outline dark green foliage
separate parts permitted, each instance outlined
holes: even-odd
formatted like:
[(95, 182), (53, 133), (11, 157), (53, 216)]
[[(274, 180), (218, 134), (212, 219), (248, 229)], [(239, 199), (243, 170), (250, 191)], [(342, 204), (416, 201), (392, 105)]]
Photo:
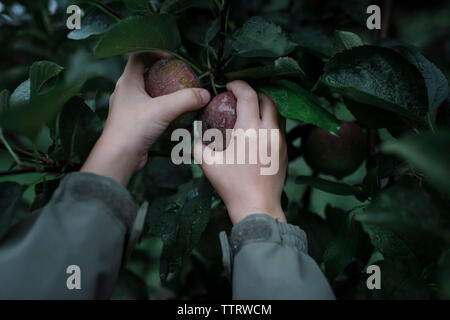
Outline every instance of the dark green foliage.
[(22, 201), (22, 196), (23, 190), (22, 186), (16, 183), (12, 182), (2, 182), (0, 185), (0, 213), (1, 211), (0, 220), (0, 238), (4, 237), (12, 226), (25, 215), (27, 210)]
[(207, 224), (211, 207), (212, 194), (212, 190), (208, 181), (203, 177), (180, 186), (178, 191), (175, 195), (158, 199), (154, 201), (149, 210), (148, 222), (152, 233), (160, 237), (164, 244), (161, 259), (161, 279), (164, 283), (169, 275), (179, 270), (191, 251), (195, 248)]
[[(167, 51), (190, 66), (213, 96), (223, 92), (228, 81), (241, 79), (267, 94), (276, 102), (280, 115), (285, 118), (290, 162), (282, 203), (290, 222), (303, 228), (308, 236), (310, 254), (323, 269), (339, 299), (385, 299), (450, 298), (450, 140), (449, 59), (448, 4), (432, 1), (416, 6), (408, 2), (394, 1), (388, 34), (366, 29), (367, 0), (244, 1), (232, 0), (103, 0), (103, 7), (96, 1), (77, 1), (84, 12), (81, 30), (65, 29), (69, 0), (54, 1), (53, 7), (46, 1), (0, 1), (3, 5), (0, 25), (0, 239), (32, 210), (44, 207), (66, 174), (80, 168), (100, 134), (107, 116), (109, 97), (130, 53), (151, 50)], [(225, 207), (196, 165), (174, 165), (169, 158), (173, 145), (170, 135), (172, 127), (152, 146), (148, 164), (129, 182), (128, 189), (138, 204), (150, 202), (145, 231), (119, 278), (114, 299), (180, 298), (214, 299), (230, 297), (230, 288), (221, 265), (218, 232), (232, 229)], [(312, 170), (304, 163), (305, 158), (312, 168), (318, 169), (318, 160), (307, 159), (308, 133), (312, 127), (336, 139), (342, 124), (351, 121), (365, 132), (364, 151), (351, 170), (334, 178)], [(381, 268), (382, 290), (368, 290), (366, 267), (375, 264)], [(337, 156), (327, 156), (325, 164), (350, 165)], [(318, 156), (329, 154), (331, 147), (318, 150)], [(183, 127), (192, 123), (194, 112)]]

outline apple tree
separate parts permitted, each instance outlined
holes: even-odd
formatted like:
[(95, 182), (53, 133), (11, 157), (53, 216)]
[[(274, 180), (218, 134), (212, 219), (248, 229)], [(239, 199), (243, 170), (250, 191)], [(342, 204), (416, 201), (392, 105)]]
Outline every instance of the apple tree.
[[(450, 74), (449, 5), (444, 1), (430, 1), (417, 7), (405, 2), (353, 0), (150, 0), (0, 1), (0, 238), (22, 219), (47, 203), (65, 175), (80, 168), (100, 134), (107, 115), (109, 97), (130, 53), (146, 51), (163, 51), (184, 62), (198, 77), (199, 85), (215, 96), (223, 92), (228, 81), (242, 79), (272, 98), (285, 122), (290, 164), (282, 201), (289, 222), (303, 228), (309, 236), (309, 253), (322, 268), (339, 299), (429, 299), (450, 298), (450, 106), (448, 78)], [(150, 148), (147, 166), (134, 176), (128, 188), (134, 199), (147, 213), (145, 230), (120, 276), (114, 296), (119, 299), (230, 298), (230, 286), (222, 268), (218, 232), (232, 228), (224, 205), (204, 176), (198, 165), (174, 165), (169, 157), (174, 144), (169, 130)], [(380, 6), (382, 13), (382, 30), (368, 30), (366, 9), (372, 2)], [(368, 290), (366, 282), (370, 265), (381, 267), (382, 289)], [(67, 29), (68, 7), (74, 4), (81, 8), (81, 29)], [(192, 129), (191, 123), (201, 115), (193, 114), (183, 126)]]

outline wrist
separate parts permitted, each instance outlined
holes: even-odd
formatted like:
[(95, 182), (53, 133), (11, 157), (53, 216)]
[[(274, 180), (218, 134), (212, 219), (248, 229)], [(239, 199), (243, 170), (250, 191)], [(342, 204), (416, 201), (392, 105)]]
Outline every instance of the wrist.
[(89, 172), (109, 177), (124, 185), (127, 185), (130, 178), (140, 167), (143, 160), (146, 156), (135, 147), (131, 141), (127, 143), (124, 138), (112, 133), (105, 129), (95, 145), (86, 161), (80, 171)]
[(236, 224), (247, 217), (253, 214), (265, 214), (281, 222), (287, 222), (285, 214), (281, 207), (281, 203), (272, 205), (264, 205), (259, 203), (252, 205), (242, 205), (244, 204), (238, 205), (238, 204), (227, 206), (228, 213), (233, 224)]

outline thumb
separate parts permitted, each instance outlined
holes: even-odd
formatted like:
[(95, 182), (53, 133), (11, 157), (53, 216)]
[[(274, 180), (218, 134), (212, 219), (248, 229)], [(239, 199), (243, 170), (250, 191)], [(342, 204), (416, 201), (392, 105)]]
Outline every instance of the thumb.
[(226, 158), (226, 154), (222, 151), (217, 151), (213, 150), (210, 146), (204, 145), (200, 139), (194, 143), (193, 149), (194, 159), (196, 163), (200, 165), (202, 169), (208, 177), (216, 170), (213, 169), (218, 167), (215, 165), (225, 164)]
[(200, 88), (190, 88), (186, 89), (183, 89), (167, 95), (161, 96), (151, 100), (159, 106), (160, 106), (166, 120), (170, 122), (182, 114), (186, 112), (195, 110), (199, 109), (208, 103), (210, 99), (210, 94), (207, 90)]
[(203, 166), (203, 154), (204, 150), (206, 147), (202, 142), (200, 138), (198, 141), (196, 141), (193, 147), (193, 154), (195, 162)]

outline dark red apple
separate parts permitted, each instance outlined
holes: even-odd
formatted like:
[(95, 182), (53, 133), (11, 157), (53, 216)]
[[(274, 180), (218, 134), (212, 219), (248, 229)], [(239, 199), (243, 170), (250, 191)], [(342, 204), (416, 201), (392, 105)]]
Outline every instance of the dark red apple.
[(201, 116), (203, 133), (209, 129), (219, 129), (221, 132), (225, 143), (227, 129), (233, 129), (236, 121), (237, 116), (236, 109), (236, 99), (231, 91), (227, 91), (220, 94), (213, 98), (209, 104), (205, 107)]
[(169, 58), (165, 58), (157, 61), (147, 72), (145, 78), (145, 87), (148, 94), (152, 97), (157, 97), (169, 94), (185, 88), (197, 88), (201, 87), (199, 79), (190, 66), (181, 60)]
[(312, 169), (322, 173), (334, 176), (340, 179), (356, 171), (363, 161), (365, 157), (366, 147), (366, 140), (364, 132), (357, 124), (350, 122), (343, 122), (339, 132), (339, 137), (332, 135), (322, 128), (316, 127), (307, 133), (302, 143), (304, 154), (304, 158), (307, 163)]

